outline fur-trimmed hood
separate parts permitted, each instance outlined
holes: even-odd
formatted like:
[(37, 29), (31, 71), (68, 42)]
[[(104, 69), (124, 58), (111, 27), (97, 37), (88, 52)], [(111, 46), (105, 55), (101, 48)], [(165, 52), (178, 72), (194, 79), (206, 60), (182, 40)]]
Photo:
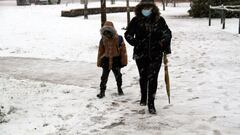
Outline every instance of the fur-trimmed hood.
[(113, 35), (116, 35), (117, 33), (116, 29), (114, 27), (113, 23), (110, 21), (106, 21), (104, 24), (104, 25), (100, 30), (101, 35), (103, 36), (104, 31), (111, 31), (109, 32), (113, 33)]
[(137, 18), (144, 18), (144, 17), (141, 12), (143, 8), (144, 9), (146, 7), (152, 7), (152, 11), (151, 18), (158, 18), (160, 16), (160, 12), (158, 7), (157, 7), (155, 3), (151, 2), (141, 2), (136, 6), (135, 10), (135, 14)]

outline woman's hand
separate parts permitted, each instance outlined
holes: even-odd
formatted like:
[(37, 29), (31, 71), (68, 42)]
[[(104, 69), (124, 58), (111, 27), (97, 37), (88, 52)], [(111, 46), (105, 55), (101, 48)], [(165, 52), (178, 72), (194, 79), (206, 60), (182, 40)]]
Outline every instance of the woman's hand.
[(165, 39), (164, 39), (160, 41), (160, 45), (162, 49), (164, 46)]

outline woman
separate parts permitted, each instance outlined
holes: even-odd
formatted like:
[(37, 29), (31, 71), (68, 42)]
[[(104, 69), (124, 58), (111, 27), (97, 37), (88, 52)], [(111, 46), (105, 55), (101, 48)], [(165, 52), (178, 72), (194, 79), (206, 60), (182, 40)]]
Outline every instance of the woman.
[[(153, 0), (143, 0), (135, 7), (135, 15), (129, 24), (125, 33), (125, 37), (127, 41), (130, 45), (134, 46), (134, 50), (133, 57), (135, 59), (138, 69), (140, 77), (140, 82), (141, 96), (140, 105), (145, 107), (148, 103), (148, 108), (150, 114), (156, 114), (156, 111), (154, 103), (155, 96), (157, 89), (157, 83), (159, 71), (161, 66), (163, 53), (167, 54), (171, 53), (170, 44), (172, 35), (170, 30), (167, 25), (163, 17), (160, 16), (160, 13), (158, 8), (155, 4)], [(148, 98), (148, 102), (147, 101)]]

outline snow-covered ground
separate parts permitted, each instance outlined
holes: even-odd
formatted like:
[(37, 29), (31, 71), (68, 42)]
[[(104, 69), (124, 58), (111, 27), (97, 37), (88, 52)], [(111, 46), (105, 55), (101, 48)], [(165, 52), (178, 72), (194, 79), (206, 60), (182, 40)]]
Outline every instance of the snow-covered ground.
[[(208, 18), (196, 19), (187, 17), (188, 3), (175, 8), (169, 7), (162, 13), (173, 33), (172, 54), (169, 58), (170, 63), (169, 68), (171, 83), (172, 103), (168, 106), (162, 70), (159, 76), (159, 83), (156, 102), (157, 115), (148, 114), (147, 108), (139, 106), (139, 99), (138, 72), (132, 58), (132, 47), (127, 45), (129, 57), (129, 65), (123, 69), (123, 84), (124, 96), (117, 96), (116, 86), (113, 75), (111, 73), (105, 98), (100, 100), (96, 98), (101, 73), (101, 69), (95, 67), (97, 48), (100, 37), (99, 31), (100, 27), (100, 15), (89, 16), (89, 20), (84, 20), (83, 17), (70, 18), (60, 17), (61, 10), (80, 7), (80, 4), (57, 5), (16, 7), (12, 4), (0, 1), (0, 110), (0, 135), (7, 135), (93, 135), (126, 135), (153, 135), (228, 135), (240, 135), (240, 129), (240, 57), (240, 37), (237, 33), (238, 25), (238, 19), (227, 19), (226, 30), (221, 30), (220, 19), (213, 19), (213, 27), (208, 27)], [(108, 20), (113, 21), (119, 34), (125, 33), (121, 28), (126, 27), (126, 14), (121, 12), (116, 14), (108, 14)], [(90, 7), (94, 7), (100, 3), (90, 3)], [(118, 6), (126, 3), (117, 2)]]

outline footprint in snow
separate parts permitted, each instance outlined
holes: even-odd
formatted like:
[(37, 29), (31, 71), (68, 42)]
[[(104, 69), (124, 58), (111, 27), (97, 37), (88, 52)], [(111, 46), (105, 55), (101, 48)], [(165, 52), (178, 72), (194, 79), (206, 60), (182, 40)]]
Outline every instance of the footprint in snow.
[(100, 131), (96, 129), (95, 129), (94, 129), (89, 132), (91, 133), (95, 133)]
[(90, 118), (90, 119), (92, 122), (97, 123), (105, 124), (106, 123), (105, 119), (106, 120), (108, 119), (102, 116), (93, 116), (91, 117)]
[(93, 89), (98, 89), (100, 87), (94, 86), (89, 87)]
[(99, 110), (98, 108), (91, 103), (90, 103), (86, 105), (86, 108), (90, 109), (94, 109)]
[(111, 95), (112, 97), (116, 97), (119, 96), (118, 93), (112, 93)]
[(56, 115), (64, 121), (71, 119), (73, 116), (74, 115), (70, 114), (63, 116), (60, 114)]
[(224, 108), (225, 111), (229, 111), (230, 110), (228, 105), (225, 105)]
[(127, 100), (122, 100), (119, 102), (123, 103), (127, 103), (129, 101)]
[(215, 67), (216, 65), (214, 63), (210, 63), (211, 66)]
[(213, 116), (207, 120), (210, 122), (212, 122), (216, 121), (217, 117), (218, 116)]
[(133, 113), (138, 114), (145, 114), (145, 109), (140, 109), (142, 110), (131, 110)]
[(215, 101), (212, 103), (219, 104), (221, 103), (219, 101)]
[(188, 101), (192, 101), (200, 98), (198, 97), (194, 97), (189, 99), (188, 100)]
[(220, 89), (223, 89), (223, 86), (219, 86), (216, 88)]
[(201, 85), (200, 86), (205, 84), (205, 82), (202, 82), (197, 85)]
[(203, 74), (205, 72), (203, 71), (198, 71), (199, 74)]
[(213, 134), (216, 135), (222, 135), (220, 131), (218, 130), (213, 130)]
[(186, 90), (189, 92), (192, 92), (192, 89), (190, 88)]
[(204, 130), (210, 130), (211, 129), (208, 125), (202, 124), (200, 124), (197, 128), (197, 129)]
[(114, 122), (109, 125), (103, 127), (102, 129), (111, 129), (118, 126), (123, 125), (125, 125), (125, 122), (124, 121), (126, 120), (122, 119), (118, 122)]
[(162, 108), (164, 109), (168, 109), (174, 105), (167, 105)]
[(118, 107), (120, 106), (119, 103), (115, 102), (113, 102), (112, 101), (111, 106)]

